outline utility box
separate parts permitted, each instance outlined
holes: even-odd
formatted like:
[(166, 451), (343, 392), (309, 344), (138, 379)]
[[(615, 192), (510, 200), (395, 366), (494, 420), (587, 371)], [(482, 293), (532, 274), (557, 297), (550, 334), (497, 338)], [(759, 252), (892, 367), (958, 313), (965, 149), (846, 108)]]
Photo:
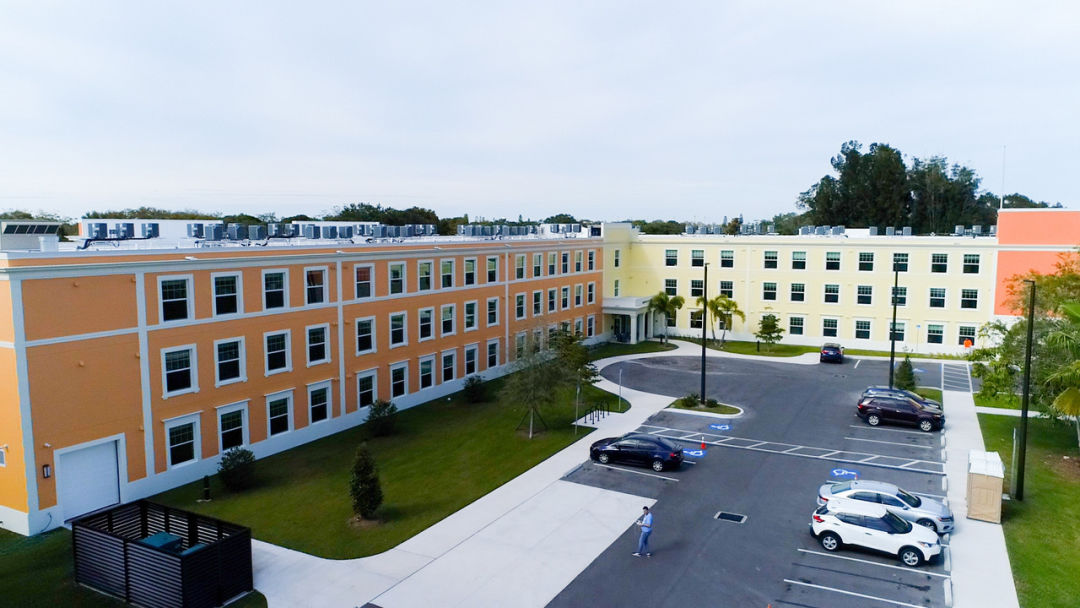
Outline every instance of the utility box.
[(1004, 472), (1004, 468), (998, 453), (972, 450), (969, 453), (969, 465), (967, 485), (967, 518), (996, 523), (1000, 523)]

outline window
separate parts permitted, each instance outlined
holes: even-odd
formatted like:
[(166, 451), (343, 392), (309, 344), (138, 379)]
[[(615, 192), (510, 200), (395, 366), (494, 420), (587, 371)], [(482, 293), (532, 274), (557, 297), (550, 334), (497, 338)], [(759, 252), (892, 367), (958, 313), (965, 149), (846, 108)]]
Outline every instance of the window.
[(778, 255), (777, 251), (764, 251), (764, 269), (776, 269), (778, 265)]
[(893, 253), (893, 271), (908, 272), (909, 254), (905, 253)]
[(194, 344), (162, 351), (162, 365), (164, 372), (164, 397), (198, 391), (197, 380), (196, 353)]
[(931, 256), (931, 273), (947, 273), (947, 265), (948, 255), (945, 253), (933, 253)]
[(549, 288), (547, 291), (547, 310), (549, 313), (552, 312), (557, 311), (557, 289), (553, 288)]
[(763, 285), (763, 294), (762, 298), (765, 300), (776, 300), (776, 294), (777, 284), (774, 282), (764, 282)]
[(593, 337), (595, 333), (595, 315), (589, 315), (586, 320), (586, 337)]
[(591, 271), (595, 270), (595, 250), (589, 250), (587, 254), (587, 270)]
[(533, 255), (532, 274), (533, 277), (538, 277), (542, 276), (543, 258), (543, 253), (536, 253)]
[(566, 311), (569, 307), (569, 297), (570, 289), (567, 285), (561, 288), (561, 309)]
[(669, 316), (665, 314), (665, 321), (667, 327), (676, 327), (677, 321), (677, 317), (678, 311), (673, 315)]
[(927, 329), (927, 342), (934, 344), (943, 344), (944, 326), (940, 324), (928, 324)]
[(860, 252), (859, 255), (858, 271), (873, 271), (874, 261), (874, 252)]
[(893, 300), (893, 304), (898, 307), (905, 307), (907, 298), (907, 287), (901, 286), (895, 286), (892, 288)]
[(330, 362), (327, 346), (328, 324), (307, 328), (307, 342), (308, 366), (315, 364)]
[(432, 289), (432, 282), (433, 262), (429, 261), (422, 261), (417, 263), (418, 275), (418, 282), (417, 287), (418, 291), (424, 291)]
[(677, 266), (678, 260), (678, 254), (677, 250), (673, 249), (666, 249), (665, 252), (665, 266), (671, 267), (673, 266)]
[(369, 371), (357, 374), (357, 385), (358, 407), (364, 407), (372, 405), (377, 397), (377, 378), (375, 369)]
[(789, 317), (789, 326), (788, 331), (789, 335), (802, 335), (804, 328), (804, 317)]
[(407, 344), (406, 312), (403, 312), (390, 314), (390, 344), (391, 348)]
[(198, 426), (199, 422), (198, 413), (190, 416), (185, 416), (182, 420), (166, 423), (166, 429), (168, 437), (168, 465), (172, 467), (187, 462), (197, 460), (196, 448), (199, 443), (199, 437)]
[(826, 270), (832, 271), (836, 271), (840, 270), (841, 264), (841, 252), (826, 252)]
[(287, 274), (284, 270), (263, 271), (263, 306), (264, 310), (280, 308), (286, 308), (288, 305), (287, 292)]
[(498, 257), (487, 257), (487, 282), (492, 283), (497, 282), (498, 266)]
[(434, 308), (425, 308), (418, 310), (418, 341), (424, 341), (434, 338), (433, 328)]
[(212, 275), (214, 295), (213, 304), (213, 315), (218, 316), (235, 314), (241, 311), (240, 302), (240, 276), (237, 272), (230, 274), (216, 274)]
[(477, 314), (477, 301), (469, 301), (464, 304), (464, 331), (470, 331), (478, 329)]
[(668, 296), (673, 296), (677, 295), (677, 279), (665, 279), (665, 291)]
[(499, 319), (498, 297), (494, 297), (492, 298), (488, 298), (486, 303), (487, 309), (487, 327), (498, 325)]
[(434, 358), (430, 356), (424, 357), (419, 360), (419, 388), (424, 389), (433, 386), (434, 382), (434, 374), (433, 370), (434, 366)]
[(487, 342), (487, 368), (490, 369), (498, 366), (498, 362), (499, 344), (497, 339)]
[(390, 367), (391, 389), (391, 398), (395, 398), (407, 395), (408, 390), (407, 386), (408, 382), (408, 363), (400, 363)]
[(443, 305), (440, 310), (441, 320), (441, 335), (444, 336), (452, 335), (456, 333), (456, 307), (453, 303), (448, 305)]
[(978, 289), (961, 289), (961, 309), (976, 309), (978, 306)]
[(520, 359), (525, 352), (526, 340), (526, 336), (525, 332), (519, 332), (515, 337), (515, 358)]
[(691, 267), (703, 267), (705, 263), (704, 256), (704, 250), (696, 249), (691, 250)]
[(792, 270), (804, 270), (806, 267), (806, 251), (796, 251), (792, 253)]
[(871, 322), (867, 320), (857, 320), (855, 323), (855, 339), (870, 339)]
[(543, 291), (534, 291), (532, 295), (533, 295), (533, 316), (540, 316), (543, 312)]
[(620, 267), (620, 255), (621, 251), (615, 248), (613, 258), (613, 266), (616, 268)]
[(868, 305), (872, 304), (872, 286), (866, 285), (859, 285), (857, 288), (857, 304)]
[(583, 251), (578, 250), (574, 252), (574, 264), (575, 272), (582, 272), (583, 268)]
[(963, 254), (963, 274), (979, 274), (980, 258), (979, 254)]
[(309, 421), (312, 424), (323, 421), (329, 418), (331, 406), (330, 391), (330, 383), (328, 381), (314, 385), (308, 387)]
[(226, 406), (218, 409), (219, 443), (219, 451), (224, 451), (247, 444), (246, 421), (246, 404), (237, 404), (239, 405)]
[(734, 298), (733, 291), (733, 281), (720, 281), (720, 294), (730, 298)]
[(734, 264), (734, 250), (723, 250), (720, 252), (721, 260), (721, 268), (732, 268)]
[(515, 318), (519, 320), (525, 318), (526, 314), (525, 294), (515, 294)]
[(456, 376), (456, 352), (452, 351), (442, 353), (442, 378), (441, 382), (448, 382), (454, 380)]
[(357, 265), (354, 267), (355, 289), (355, 299), (366, 299), (372, 297), (374, 293), (373, 286), (373, 265)]
[(405, 281), (406, 267), (404, 262), (389, 263), (389, 293), (392, 295), (405, 293)]
[(691, 282), (691, 297), (694, 298), (698, 297), (702, 297), (704, 293), (703, 280), (693, 279)]
[(958, 329), (958, 344), (966, 347), (969, 344), (974, 345), (976, 334), (976, 326), (960, 326)]
[(161, 278), (159, 282), (161, 301), (161, 317), (162, 322), (174, 321), (187, 319), (192, 316), (191, 303), (188, 295), (190, 278)]
[(801, 283), (792, 283), (790, 289), (790, 298), (792, 302), (800, 302), (804, 301), (805, 297), (805, 284)]
[(703, 310), (691, 310), (690, 313), (690, 329), (702, 329), (703, 325)]
[(287, 432), (291, 429), (292, 392), (289, 391), (268, 396), (267, 403), (268, 435), (272, 436)]
[(442, 260), (440, 263), (440, 284), (441, 288), (449, 288), (453, 287), (454, 281), (454, 260)]
[(577, 284), (574, 288), (574, 306), (579, 307), (583, 304), (583, 285)]
[(561, 252), (561, 258), (560, 270), (563, 275), (569, 273), (569, 252)]
[(837, 337), (837, 331), (838, 323), (837, 319), (823, 319), (822, 333), (824, 337)]
[(616, 278), (613, 283), (613, 296), (615, 297), (619, 297), (620, 291), (620, 281)]
[(525, 255), (515, 255), (515, 278), (519, 280), (525, 278)]
[(595, 301), (595, 283), (591, 282), (587, 284), (587, 303), (592, 305)]
[(264, 334), (265, 354), (265, 374), (269, 375), (282, 372), (289, 371), (291, 367), (289, 352), (290, 332), (285, 331)]
[(905, 323), (900, 321), (893, 323), (889, 323), (892, 329), (891, 331), (890, 340), (894, 340), (898, 342), (904, 341), (905, 333)]
[(582, 336), (583, 332), (583, 321), (580, 317), (574, 320), (574, 334), (577, 336)]
[(237, 382), (246, 381), (245, 373), (246, 369), (244, 358), (244, 341), (242, 337), (215, 341), (215, 367), (216, 371), (215, 386), (220, 386)]
[(839, 303), (839, 296), (840, 288), (839, 284), (826, 284), (824, 287), (824, 303)]
[(552, 276), (556, 274), (557, 254), (553, 252), (549, 252), (547, 260), (548, 266), (548, 275)]
[(465, 347), (465, 369), (464, 371), (466, 376), (474, 374), (477, 372), (477, 363), (478, 349), (477, 345), (470, 345)]
[(476, 284), (476, 259), (472, 258), (464, 260), (464, 284), (467, 286)]
[(356, 354), (359, 355), (376, 351), (374, 338), (375, 328), (375, 321), (374, 317), (356, 319)]
[(934, 308), (944, 308), (946, 299), (946, 288), (930, 288), (929, 307)]
[(326, 301), (326, 269), (305, 269), (305, 282), (306, 288), (305, 292), (306, 304), (310, 305), (322, 303)]

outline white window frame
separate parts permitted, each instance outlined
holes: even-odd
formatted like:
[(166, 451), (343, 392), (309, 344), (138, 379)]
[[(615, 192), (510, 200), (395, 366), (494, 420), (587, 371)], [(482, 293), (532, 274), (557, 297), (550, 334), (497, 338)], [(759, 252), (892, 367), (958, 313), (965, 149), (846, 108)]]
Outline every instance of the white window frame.
[(589, 282), (587, 285), (586, 298), (587, 304), (595, 304), (595, 282)]
[(514, 280), (522, 280), (526, 278), (526, 267), (527, 259), (525, 254), (516, 254), (514, 261)]
[[(486, 323), (486, 327), (498, 326), (500, 322), (499, 315), (500, 317), (499, 308), (499, 297), (491, 297), (486, 299), (485, 317)], [(495, 314), (495, 319), (492, 323), (490, 316), (492, 302), (496, 303), (495, 304), (494, 310)]]
[[(190, 321), (194, 319), (194, 278), (192, 274), (184, 274), (182, 275), (161, 275), (157, 277), (158, 320), (159, 324), (168, 325), (178, 324)], [(168, 281), (179, 281), (181, 280), (186, 282), (186, 315), (184, 319), (164, 320), (164, 299), (162, 291), (163, 282)]]
[[(406, 346), (409, 344), (408, 319), (407, 311), (397, 311), (389, 313), (388, 318), (388, 334), (389, 348), (392, 349)], [(393, 342), (393, 321), (396, 316), (402, 316), (402, 341), (397, 343)]]
[(534, 290), (532, 293), (532, 314), (534, 317), (544, 315), (544, 292), (541, 290)]
[[(839, 319), (835, 317), (823, 317), (821, 326), (822, 330), (822, 336), (825, 337), (839, 338), (839, 327), (840, 329)], [(836, 334), (835, 336), (825, 336), (825, 325), (826, 321), (833, 321)]]
[(583, 318), (579, 317), (574, 320), (574, 331), (575, 335), (580, 336), (584, 336), (584, 322)]
[[(431, 259), (416, 260), (416, 273), (417, 279), (416, 288), (416, 292), (427, 292), (435, 289), (435, 285), (434, 280), (436, 276), (435, 269), (435, 261)], [(421, 270), (424, 264), (428, 264), (430, 269), (428, 277), (429, 283), (426, 289), (421, 287), (421, 280), (423, 277)]]
[[(873, 326), (872, 319), (853, 319), (853, 339), (860, 340), (872, 340), (873, 338), (872, 332)], [(865, 323), (869, 324), (868, 334), (866, 338), (860, 338), (858, 335), (858, 323)]]
[[(840, 293), (841, 284), (823, 284), (823, 298), (822, 303), (828, 305), (839, 305), (841, 300)], [(837, 289), (830, 295), (836, 295), (836, 302), (830, 302), (826, 299), (830, 294), (829, 287), (834, 287)]]
[(613, 249), (613, 268), (619, 268), (621, 263), (621, 249)]
[[(311, 367), (317, 365), (330, 363), (332, 359), (331, 352), (331, 346), (330, 327), (329, 323), (324, 323), (306, 326), (304, 331), (305, 341), (305, 358), (307, 362), (307, 367)], [(310, 358), (310, 330), (321, 328), (324, 330), (324, 359), (313, 361)]]
[[(262, 301), (262, 311), (273, 310), (288, 310), (290, 307), (289, 285), (290, 281), (289, 278), (290, 274), (287, 268), (268, 268), (261, 271), (260, 290)], [(282, 287), (283, 291), (283, 305), (278, 308), (267, 308), (266, 289), (266, 276), (269, 274), (281, 274), (283, 277), (283, 283)]]
[(583, 271), (584, 267), (584, 250), (574, 250), (574, 272), (579, 273)]
[[(486, 281), (487, 284), (499, 283), (499, 256), (487, 256), (485, 260), (485, 265), (484, 269)], [(490, 274), (494, 273), (494, 279), (493, 281)], [(492, 264), (494, 261), (494, 268), (489, 268)]]
[[(976, 288), (961, 288), (960, 293), (960, 308), (963, 310), (978, 310), (979, 304), (979, 290)], [(965, 292), (975, 292), (975, 298), (969, 298), (965, 297)], [(969, 300), (973, 300), (975, 305), (973, 306), (965, 306), (965, 301)]]
[[(873, 285), (856, 285), (856, 298), (855, 302), (857, 306), (873, 306)], [(860, 298), (864, 296), (864, 295), (869, 298), (869, 301), (864, 303), (859, 301)], [(865, 294), (861, 293), (860, 290), (862, 288), (868, 288), (869, 292)]]
[[(806, 329), (806, 317), (799, 315), (794, 315), (788, 317), (788, 335), (805, 335)], [(797, 325), (798, 325), (800, 331), (796, 333), (791, 330)], [(798, 320), (798, 324), (794, 322)]]
[[(440, 336), (443, 337), (456, 335), (457, 331), (457, 325), (456, 304), (451, 303), (442, 305), (439, 310), (440, 314)], [(448, 309), (450, 312), (450, 319), (451, 326), (450, 331), (445, 331), (445, 314)]]
[(619, 279), (614, 279), (613, 286), (613, 293), (614, 297), (619, 297), (620, 291), (620, 283)]
[(371, 369), (365, 370), (356, 373), (356, 380), (355, 391), (358, 408), (369, 407), (370, 404), (361, 404), (361, 394), (360, 381), (366, 378), (371, 378), (371, 382), (372, 404), (379, 399), (378, 390), (378, 371), (376, 367)]
[[(241, 272), (237, 271), (229, 272), (215, 272), (210, 274), (212, 306), (212, 315), (219, 318), (223, 317), (228, 318), (242, 315), (244, 313), (243, 294), (243, 276)], [(216, 279), (222, 277), (234, 277), (236, 280), (236, 312), (230, 313), (218, 313), (217, 306)]]
[[(263, 333), (262, 343), (263, 347), (264, 372), (264, 376), (269, 376), (284, 373), (291, 372), (293, 368), (292, 364), (291, 347), (291, 330), (274, 330)], [(285, 351), (286, 361), (286, 365), (282, 368), (271, 370), (269, 368), (269, 352), (267, 344), (268, 336), (284, 334), (286, 339)]]
[[(390, 386), (390, 392), (391, 400), (397, 398), (409, 395), (409, 366), (408, 361), (402, 361), (391, 364), (388, 366)], [(400, 369), (404, 371), (404, 392), (399, 395), (393, 395), (394, 385), (393, 375), (395, 371)]]
[(558, 267), (558, 252), (548, 252), (546, 258), (547, 256), (547, 269), (548, 271), (547, 276), (556, 276)]
[(560, 310), (568, 310), (570, 307), (570, 285), (560, 287)]
[[(377, 352), (377, 324), (375, 315), (366, 317), (359, 317), (354, 320), (354, 330), (353, 334), (355, 354), (357, 356)], [(360, 322), (370, 322), (371, 332), (370, 331), (371, 341), (371, 348), (366, 350), (359, 350), (358, 339), (359, 335), (358, 331)]]
[[(265, 395), (266, 429), (266, 437), (269, 438), (284, 435), (294, 430), (294, 403), (293, 388), (288, 390), (280, 391)], [(287, 422), (287, 429), (275, 434), (271, 434), (271, 424), (270, 405), (272, 401), (275, 401), (283, 397), (287, 400), (287, 412), (286, 416)]]
[(595, 334), (595, 315), (593, 314), (586, 317), (586, 337), (593, 337)]
[(583, 284), (574, 284), (574, 307), (581, 307), (584, 302), (584, 288)]
[(558, 288), (547, 288), (547, 304), (546, 313), (558, 312)]
[[(162, 388), (162, 398), (166, 399), (177, 396), (186, 394), (199, 392), (197, 354), (197, 349), (195, 344), (186, 344), (161, 349), (160, 353), (160, 357)], [(188, 388), (170, 392), (167, 387), (166, 355), (172, 352), (190, 351), (190, 365), (189, 372), (191, 376), (191, 382)]]
[[(477, 271), (478, 263), (476, 257), (470, 257), (468, 258), (464, 258), (463, 263), (463, 284), (467, 286), (477, 285)], [(469, 279), (469, 275), (468, 266), (471, 261), (473, 267), (472, 276), (472, 280)]]
[(543, 276), (544, 257), (542, 252), (537, 252), (533, 254), (532, 261), (532, 277), (535, 278)]
[[(439, 368), (439, 382), (440, 384), (453, 381), (457, 379), (458, 368), (457, 366), (458, 362), (457, 349), (448, 349), (441, 352), (439, 358), (440, 367)], [(448, 380), (445, 375), (446, 365), (446, 359), (448, 356), (452, 358), (452, 376)]]
[[(387, 294), (390, 296), (396, 296), (410, 293), (408, 289), (408, 281), (407, 262), (403, 261), (389, 261), (387, 264)], [(400, 268), (401, 272), (400, 285), (401, 289), (398, 293), (393, 291), (394, 281), (392, 277), (395, 268)]]
[[(500, 365), (500, 341), (498, 338), (494, 338), (487, 341), (485, 345), (485, 369), (491, 369)], [(491, 365), (491, 348), (494, 344), (495, 350), (495, 364)]]
[[(443, 258), (439, 260), (439, 278), (440, 280), (438, 288), (442, 289), (451, 289), (455, 287), (456, 262), (454, 258)], [(449, 285), (444, 285), (444, 280), (447, 275), (443, 270), (443, 265), (448, 263), (451, 266), (448, 274), (449, 278)]]
[[(375, 265), (372, 263), (358, 263), (353, 265), (352, 275), (354, 291), (354, 300), (363, 301), (369, 300), (376, 297), (376, 280)], [(360, 296), (358, 287), (360, 283), (357, 279), (356, 273), (359, 268), (367, 268), (369, 273), (369, 296)]]
[[(247, 381), (246, 354), (246, 340), (244, 336), (219, 339), (213, 342), (213, 349), (215, 376), (215, 388), (228, 385)], [(230, 342), (239, 342), (239, 363), (240, 373), (239, 377), (222, 381), (220, 377), (220, 361), (218, 357), (218, 345)]]
[[(477, 373), (479, 368), (478, 356), (478, 343), (474, 343), (465, 345), (463, 363), (464, 373), (466, 377)], [(473, 358), (472, 371), (469, 370), (469, 354), (471, 353)]]
[(569, 274), (570, 270), (570, 251), (561, 251), (559, 257), (559, 265), (560, 275), (564, 275)]
[(249, 428), (248, 399), (234, 403), (216, 407), (218, 450), (219, 454), (226, 450), (223, 445), (223, 441), (221, 425), (222, 416), (238, 411), (242, 413), (242, 443), (238, 446), (233, 447), (245, 447), (250, 445)]
[[(328, 422), (333, 418), (333, 389), (331, 380), (323, 380), (308, 384), (306, 386), (308, 417), (308, 426)], [(318, 421), (313, 420), (312, 412), (313, 408), (312, 393), (320, 389), (326, 389), (326, 417)]]
[[(182, 467), (198, 462), (202, 459), (201, 424), (201, 412), (196, 412), (168, 419), (163, 421), (164, 429), (164, 443), (167, 467), (171, 469)], [(170, 429), (188, 424), (193, 424), (193, 459), (179, 463), (173, 463), (171, 450), (172, 446), (169, 441)]]
[(587, 271), (594, 271), (595, 269), (596, 249), (591, 249), (587, 251)]
[(526, 293), (517, 293), (514, 297), (514, 310), (515, 320), (521, 320), (526, 318), (527, 312)]
[[(313, 266), (311, 267), (305, 267), (303, 271), (304, 285), (304, 306), (322, 306), (330, 303), (329, 298), (329, 270), (328, 266)], [(308, 293), (309, 287), (306, 281), (309, 272), (322, 272), (322, 298), (320, 302), (316, 303), (312, 303), (308, 301)]]
[[(418, 327), (417, 336), (417, 342), (419, 343), (435, 339), (436, 333), (434, 330), (435, 314), (435, 307), (423, 307), (416, 310)], [(423, 316), (424, 313), (430, 313), (430, 320), (429, 335), (425, 338), (422, 330)]]
[[(418, 357), (418, 390), (421, 391), (435, 386), (438, 375), (435, 368), (436, 358), (435, 354), (430, 354)], [(425, 375), (424, 368), (426, 364), (430, 371), (430, 376), (429, 383), (425, 386)]]
[[(465, 333), (466, 332), (479, 330), (478, 317), (478, 300), (470, 300), (463, 303), (463, 325)], [(469, 321), (469, 314), (468, 310), (471, 304), (473, 311), (471, 325)]]

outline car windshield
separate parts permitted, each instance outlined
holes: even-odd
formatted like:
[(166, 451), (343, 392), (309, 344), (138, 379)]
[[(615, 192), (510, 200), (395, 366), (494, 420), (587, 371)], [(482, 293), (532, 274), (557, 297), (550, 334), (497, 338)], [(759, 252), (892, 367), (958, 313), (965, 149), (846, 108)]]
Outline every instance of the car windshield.
[(913, 525), (890, 512), (886, 512), (883, 518), (895, 532), (902, 533), (906, 533), (910, 531)]
[(898, 498), (906, 503), (910, 506), (915, 507), (919, 507), (923, 501), (919, 498), (901, 489), (898, 489), (897, 494)]
[(839, 494), (847, 491), (851, 489), (851, 481), (846, 481), (844, 482), (836, 483), (832, 485), (831, 490), (833, 494)]

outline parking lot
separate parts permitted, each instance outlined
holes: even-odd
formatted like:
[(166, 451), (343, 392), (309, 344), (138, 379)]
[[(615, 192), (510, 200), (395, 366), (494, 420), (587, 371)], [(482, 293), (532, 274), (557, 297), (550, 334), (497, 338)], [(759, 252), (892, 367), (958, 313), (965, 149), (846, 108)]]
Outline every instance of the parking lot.
[[(812, 607), (881, 606), (946, 606), (950, 590), (948, 552), (915, 570), (902, 565), (897, 558), (847, 547), (836, 553), (825, 553), (808, 529), (818, 487), (829, 479), (857, 474), (859, 478), (892, 482), (910, 491), (939, 497), (945, 494), (943, 450), (948, 431), (927, 433), (904, 427), (869, 427), (854, 415), (856, 398), (867, 385), (887, 383), (887, 362), (850, 360), (841, 365), (797, 365), (724, 358), (710, 359), (706, 395), (746, 409), (743, 416), (726, 420), (666, 410), (650, 418), (637, 431), (669, 438), (689, 451), (686, 463), (678, 470), (657, 473), (649, 469), (587, 462), (566, 480), (657, 499), (650, 557), (634, 558), (638, 531), (630, 528), (552, 601), (551, 606), (603, 605)], [(617, 382), (621, 368), (623, 386), (678, 397), (700, 389), (699, 359), (686, 357), (656, 357), (607, 366), (603, 376)], [(941, 386), (942, 365), (921, 364), (920, 385)], [(954, 366), (948, 367), (947, 378), (959, 383)]]

